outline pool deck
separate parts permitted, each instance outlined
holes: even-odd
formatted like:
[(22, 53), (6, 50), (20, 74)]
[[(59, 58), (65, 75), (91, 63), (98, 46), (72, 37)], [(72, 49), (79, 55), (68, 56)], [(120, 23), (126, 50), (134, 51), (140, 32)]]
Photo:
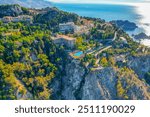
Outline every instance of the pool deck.
[(96, 57), (101, 53), (106, 50), (110, 49), (112, 46), (104, 46), (100, 47), (92, 49), (91, 50), (86, 52), (87, 51), (83, 52), (84, 53), (80, 55), (82, 56), (77, 56), (73, 55), (77, 53), (82, 51), (79, 50), (76, 50), (72, 52), (69, 52), (69, 54), (72, 58), (77, 59), (82, 59), (85, 55), (86, 54), (92, 54)]
[(79, 59), (83, 58), (85, 55), (83, 51), (83, 54), (79, 56), (75, 56), (74, 54), (81, 51), (77, 50), (76, 50), (74, 51), (69, 53), (69, 54), (72, 58)]

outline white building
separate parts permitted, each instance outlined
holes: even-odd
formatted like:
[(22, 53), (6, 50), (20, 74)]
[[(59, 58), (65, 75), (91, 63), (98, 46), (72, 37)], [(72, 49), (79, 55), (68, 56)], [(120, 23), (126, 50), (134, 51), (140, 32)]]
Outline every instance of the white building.
[(68, 32), (75, 32), (77, 30), (77, 26), (73, 23), (75, 22), (69, 22), (65, 23), (59, 24), (59, 31), (63, 33)]

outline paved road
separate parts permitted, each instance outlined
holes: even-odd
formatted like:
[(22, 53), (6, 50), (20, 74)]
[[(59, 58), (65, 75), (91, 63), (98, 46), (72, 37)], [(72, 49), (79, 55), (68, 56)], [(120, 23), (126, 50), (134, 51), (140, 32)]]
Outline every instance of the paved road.
[(116, 41), (115, 40), (117, 36), (117, 32), (115, 32), (114, 39), (113, 37), (112, 41)]
[(96, 58), (97, 56), (97, 55), (108, 49), (112, 47), (113, 46), (108, 46), (98, 51), (95, 55)]

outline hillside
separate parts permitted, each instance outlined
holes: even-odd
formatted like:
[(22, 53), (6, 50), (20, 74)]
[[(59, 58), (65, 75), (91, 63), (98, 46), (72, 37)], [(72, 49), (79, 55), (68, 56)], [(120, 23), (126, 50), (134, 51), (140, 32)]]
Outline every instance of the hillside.
[(25, 15), (29, 13), (28, 9), (25, 8), (18, 5), (1, 5), (0, 8), (0, 18), (3, 18), (5, 16), (11, 16), (15, 17), (16, 16), (23, 15), (24, 14)]
[[(75, 14), (62, 11), (56, 8), (35, 9), (25, 8), (18, 5), (2, 5), (0, 8), (0, 50), (0, 99), (4, 100), (27, 99), (32, 99), (47, 100), (51, 99), (70, 100), (104, 100), (108, 99), (115, 100), (136, 99), (140, 100), (145, 99), (150, 99), (150, 48), (141, 45), (128, 36), (124, 31), (113, 24), (100, 19), (93, 18), (81, 17)], [(10, 16), (8, 20), (6, 19)]]
[(47, 1), (43, 0), (38, 0), (38, 3), (37, 0), (0, 0), (0, 5), (9, 4), (18, 4), (25, 7), (30, 8), (40, 8), (51, 7), (51, 3)]

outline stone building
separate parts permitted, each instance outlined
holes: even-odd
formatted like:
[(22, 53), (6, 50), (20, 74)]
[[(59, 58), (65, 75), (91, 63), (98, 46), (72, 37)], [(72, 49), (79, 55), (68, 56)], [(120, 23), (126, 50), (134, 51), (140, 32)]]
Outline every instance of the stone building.
[(70, 32), (68, 33), (72, 33), (76, 31), (77, 27), (74, 23), (75, 22), (69, 22), (65, 23), (59, 24), (59, 31), (63, 33)]
[(33, 19), (33, 17), (28, 15), (21, 15), (17, 17), (14, 17), (8, 16), (1, 18), (1, 22), (2, 21), (6, 23), (13, 22), (27, 22), (32, 23)]
[(57, 35), (57, 36), (52, 38), (53, 42), (57, 45), (63, 45), (69, 48), (73, 49), (75, 45), (76, 39), (77, 38), (73, 38), (65, 35)]
[(6, 23), (7, 21), (7, 23), (12, 21), (12, 17), (8, 16), (1, 18), (1, 22), (2, 21)]

